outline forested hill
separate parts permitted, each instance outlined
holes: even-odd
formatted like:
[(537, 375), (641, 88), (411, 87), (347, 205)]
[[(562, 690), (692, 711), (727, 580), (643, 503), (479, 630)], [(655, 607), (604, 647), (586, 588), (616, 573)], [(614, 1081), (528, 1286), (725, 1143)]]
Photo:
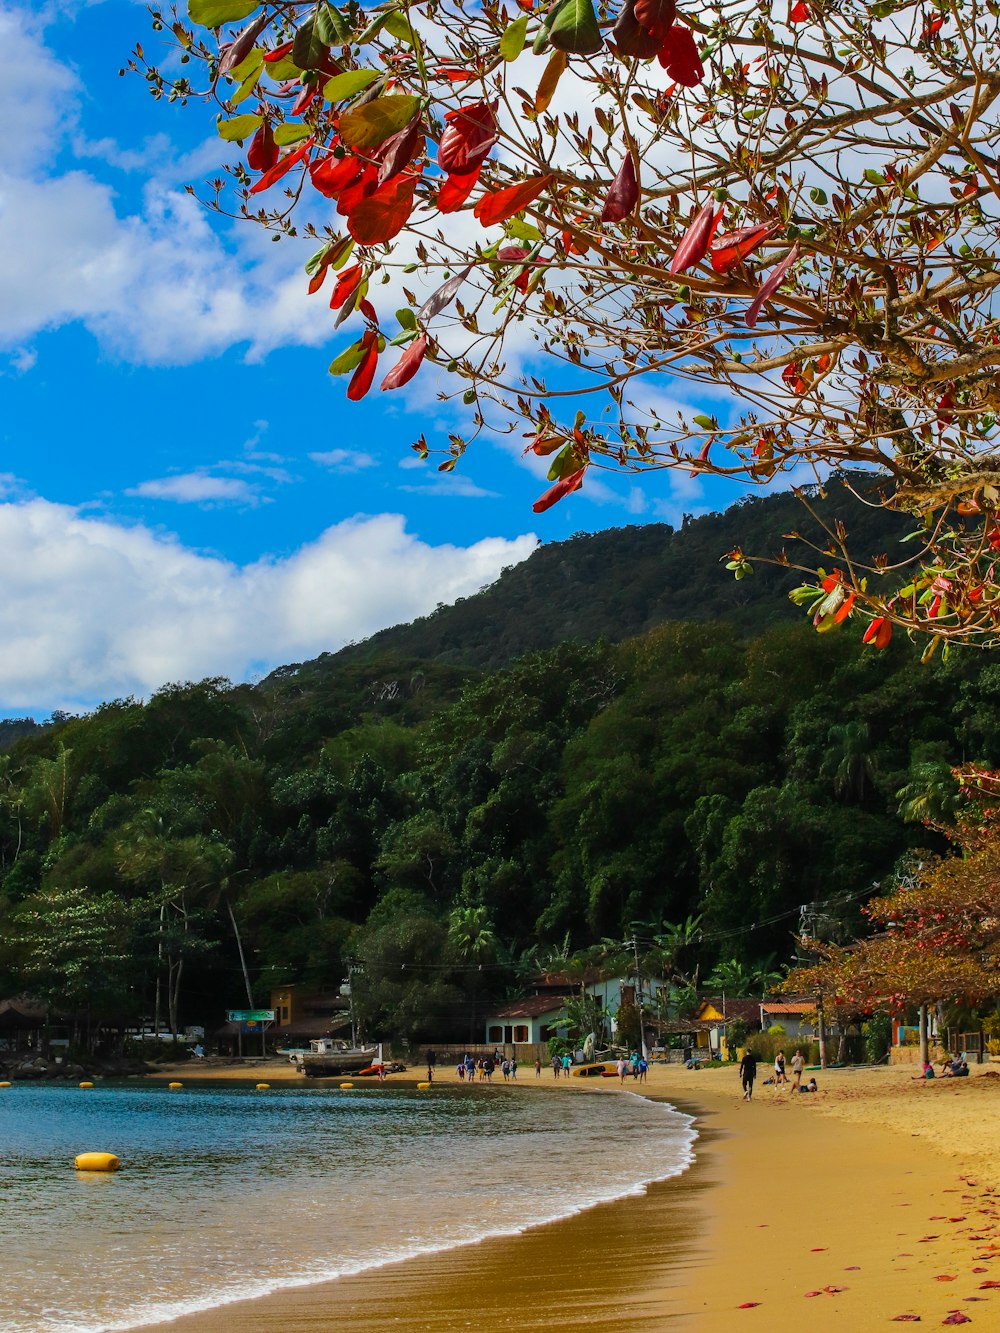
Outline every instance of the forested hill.
[[(310, 664), (321, 673), (350, 663), (375, 662), (388, 656), (496, 669), (528, 651), (550, 648), (561, 642), (620, 641), (669, 621), (725, 620), (746, 634), (802, 616), (787, 599), (787, 591), (803, 580), (792, 571), (760, 565), (753, 576), (737, 582), (719, 558), (736, 545), (753, 554), (771, 555), (783, 546), (794, 561), (798, 543), (783, 536), (796, 531), (824, 546), (823, 532), (794, 495), (785, 492), (764, 496), (751, 495), (724, 512), (687, 520), (678, 531), (664, 524), (631, 526), (544, 545), (481, 592), (406, 625), (395, 626)], [(856, 551), (863, 556), (889, 552), (914, 524), (907, 516), (862, 506), (834, 480), (812, 502), (825, 523), (840, 518), (848, 524)]]

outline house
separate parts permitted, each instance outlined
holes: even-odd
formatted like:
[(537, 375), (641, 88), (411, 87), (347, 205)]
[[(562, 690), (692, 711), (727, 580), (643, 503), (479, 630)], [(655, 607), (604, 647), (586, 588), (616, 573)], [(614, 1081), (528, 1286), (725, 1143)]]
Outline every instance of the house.
[(567, 1030), (564, 995), (535, 995), (501, 1007), (486, 1017), (485, 1038), (488, 1044), (495, 1045), (543, 1044), (553, 1035), (566, 1036)]
[(758, 1031), (761, 1025), (760, 1002), (752, 999), (721, 997), (711, 997), (701, 1000), (691, 1018), (658, 1024), (660, 1036), (669, 1036), (680, 1039), (680, 1046), (675, 1052), (673, 1058), (683, 1058), (685, 1051), (695, 1058), (734, 1058), (736, 1048), (730, 1049), (727, 1030), (733, 1022), (741, 1022), (747, 1031)]
[[(622, 1006), (634, 1006), (637, 1002), (635, 977), (608, 976), (593, 968), (575, 976), (561, 972), (546, 972), (535, 977), (531, 984), (534, 994), (515, 1001), (491, 1013), (486, 1019), (486, 1042), (492, 1044), (544, 1043), (553, 1035), (568, 1036), (565, 1006), (567, 1000), (585, 995), (598, 1001), (609, 1021), (610, 1035), (614, 1035), (617, 1016)], [(642, 1007), (646, 1016), (668, 984), (663, 980), (654, 978), (643, 980)]]
[(783, 1002), (763, 1002), (759, 1004), (761, 1029), (766, 1030), (773, 1026), (781, 1026), (790, 1040), (811, 1040), (815, 1038), (817, 1030), (817, 1012), (815, 1002), (808, 1000)]

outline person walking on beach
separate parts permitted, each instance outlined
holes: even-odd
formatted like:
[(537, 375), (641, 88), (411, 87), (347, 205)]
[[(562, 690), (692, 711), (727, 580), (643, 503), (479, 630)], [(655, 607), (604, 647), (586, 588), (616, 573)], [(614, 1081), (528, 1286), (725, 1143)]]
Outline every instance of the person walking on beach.
[(536, 1056), (535, 1063), (535, 1077), (540, 1079), (541, 1075), (542, 1064), (540, 1056)]
[(569, 1054), (562, 1056), (562, 1064), (564, 1076), (568, 1078), (570, 1075), (571, 1060)]
[(800, 1049), (796, 1049), (792, 1058), (791, 1064), (793, 1077), (792, 1088), (795, 1092), (800, 1090), (801, 1080), (805, 1065), (804, 1058), (801, 1053)]
[(517, 1063), (516, 1058), (512, 1057), (510, 1061), (510, 1074), (512, 1081), (516, 1081), (517, 1077)]
[(627, 1062), (623, 1056), (618, 1058), (617, 1067), (617, 1071), (621, 1085), (623, 1086), (628, 1068)]
[(560, 1076), (562, 1065), (560, 1057), (557, 1055), (553, 1055), (551, 1062), (554, 1078), (558, 1078)]
[(779, 1086), (788, 1082), (785, 1070), (785, 1057), (783, 1051), (778, 1051), (774, 1063), (774, 1071), (775, 1085)]
[(739, 1067), (741, 1082), (743, 1089), (743, 1098), (748, 1101), (752, 1100), (753, 1086), (757, 1071), (757, 1062), (756, 1057), (750, 1048), (746, 1048)]

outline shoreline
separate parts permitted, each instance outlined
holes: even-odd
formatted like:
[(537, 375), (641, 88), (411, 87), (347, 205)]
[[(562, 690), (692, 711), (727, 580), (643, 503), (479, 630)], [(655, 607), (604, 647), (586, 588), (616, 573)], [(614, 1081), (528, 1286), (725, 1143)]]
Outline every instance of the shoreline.
[[(734, 1067), (699, 1072), (654, 1067), (648, 1084), (625, 1089), (695, 1116), (695, 1162), (681, 1174), (614, 1201), (508, 1236), (409, 1258), (359, 1275), (324, 1281), (143, 1326), (189, 1333), (376, 1333), (397, 1326), (414, 1333), (456, 1333), (484, 1321), (492, 1329), (547, 1333), (553, 1321), (583, 1323), (594, 1333), (624, 1333), (632, 1328), (713, 1333), (766, 1324), (770, 1333), (839, 1326), (861, 1333), (906, 1314), (937, 1325), (957, 1311), (979, 1325), (999, 1317), (1000, 1293), (979, 1284), (1000, 1278), (1000, 1166), (990, 1167), (994, 1127), (1000, 1116), (1000, 1076), (930, 1084), (913, 1083), (908, 1070), (828, 1070), (818, 1097), (759, 1087), (752, 1105), (741, 1101)], [(535, 1080), (533, 1072), (518, 1085), (555, 1095), (621, 1095), (616, 1080)], [(322, 1088), (324, 1083), (257, 1069), (198, 1071), (191, 1083), (264, 1081)], [(641, 1144), (618, 1144), (611, 1135), (608, 1151), (641, 1151)], [(411, 1084), (421, 1080), (408, 1072), (386, 1081)], [(151, 1080), (184, 1077), (174, 1070)]]

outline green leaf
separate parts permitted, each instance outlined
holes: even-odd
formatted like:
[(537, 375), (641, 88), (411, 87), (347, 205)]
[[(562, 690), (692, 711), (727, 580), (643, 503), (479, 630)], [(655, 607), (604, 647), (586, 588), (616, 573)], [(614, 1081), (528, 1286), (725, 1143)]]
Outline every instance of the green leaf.
[(329, 365), (329, 374), (334, 375), (343, 375), (355, 369), (360, 363), (364, 354), (363, 340), (359, 340), (349, 346)]
[(254, 47), (240, 64), (229, 70), (226, 77), (234, 82), (240, 83), (246, 79), (255, 69), (259, 69), (263, 63), (263, 50), (259, 47)]
[(309, 125), (292, 123), (286, 123), (275, 127), (273, 138), (276, 144), (284, 146), (299, 142), (308, 137), (314, 131)]
[(188, 13), (192, 22), (208, 28), (217, 28), (226, 23), (238, 21), (248, 17), (260, 7), (260, 0), (189, 0)]
[(586, 460), (581, 457), (574, 444), (568, 444), (553, 457), (547, 475), (548, 481), (554, 481), (577, 472)]
[(509, 24), (502, 36), (499, 45), (499, 52), (503, 59), (509, 62), (515, 60), (521, 53), (525, 45), (528, 19), (526, 14)]
[(411, 46), (415, 45), (416, 39), (412, 28), (405, 16), (397, 11), (389, 11), (382, 26), (384, 31)]
[(336, 7), (324, 1), (320, 0), (314, 18), (314, 27), (317, 37), (328, 46), (341, 46), (349, 41), (351, 34), (351, 27)]
[(712, 417), (702, 414), (698, 414), (693, 417), (693, 422), (698, 425), (707, 430), (718, 430), (717, 421)]
[(290, 57), (286, 55), (279, 61), (265, 64), (264, 71), (267, 77), (278, 83), (297, 78), (302, 72)]
[(347, 112), (341, 116), (339, 129), (342, 141), (351, 148), (371, 148), (379, 146), (387, 139), (404, 128), (417, 113), (420, 107), (420, 99), (413, 95), (389, 95)]
[(263, 72), (263, 66), (260, 64), (244, 78), (239, 87), (229, 99), (231, 106), (237, 106), (253, 92)]
[(566, 4), (560, 8), (549, 30), (549, 40), (552, 46), (567, 53), (580, 55), (595, 54), (604, 47), (592, 0), (567, 0)]
[(380, 33), (388, 18), (388, 14), (383, 12), (377, 15), (369, 25), (356, 40), (358, 45), (362, 45), (370, 43)]
[(217, 132), (222, 139), (231, 142), (241, 141), (252, 136), (263, 122), (263, 117), (256, 114), (244, 114), (229, 120), (218, 120), (217, 125)]
[(864, 180), (871, 184), (880, 186), (888, 184), (888, 178), (881, 173), (873, 169), (866, 169), (863, 174)]
[(367, 69), (346, 71), (329, 79), (324, 86), (324, 96), (327, 100), (336, 102), (348, 99), (369, 87), (382, 76), (378, 71)]
[(543, 240), (542, 234), (540, 230), (520, 217), (515, 216), (507, 222), (505, 229), (508, 237), (533, 242)]
[(329, 55), (329, 47), (316, 35), (314, 21), (310, 19), (300, 26), (296, 34), (290, 58), (300, 70), (313, 70), (324, 62)]
[(825, 205), (828, 201), (828, 197), (826, 191), (819, 187), (812, 187), (809, 192), (810, 200), (814, 203), (820, 205)]
[(550, 44), (550, 34), (553, 23), (561, 12), (570, 4), (573, 0), (556, 0), (543, 19), (533, 43), (532, 50), (535, 55), (541, 55), (547, 50)]
[(396, 318), (402, 328), (409, 330), (416, 330), (418, 326), (415, 313), (410, 307), (404, 307), (396, 311)]

